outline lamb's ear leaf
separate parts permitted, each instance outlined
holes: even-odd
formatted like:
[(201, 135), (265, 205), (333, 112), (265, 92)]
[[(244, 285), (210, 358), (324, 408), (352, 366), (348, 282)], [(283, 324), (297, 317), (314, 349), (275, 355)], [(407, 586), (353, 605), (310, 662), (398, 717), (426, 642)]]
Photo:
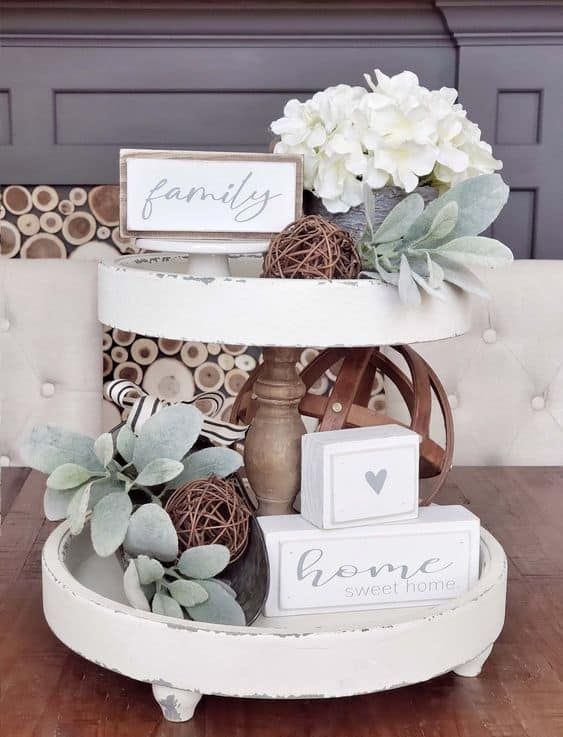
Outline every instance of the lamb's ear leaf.
[(435, 253), (443, 255), (459, 263), (469, 266), (482, 266), (492, 268), (509, 264), (513, 259), (513, 255), (510, 249), (499, 241), (494, 239), (480, 236), (467, 236), (457, 238), (444, 244), (431, 253), (431, 257)]
[(50, 474), (58, 467), (67, 463), (74, 463), (94, 472), (103, 471), (103, 467), (97, 458), (94, 451), (94, 439), (59, 427), (48, 425), (41, 425), (33, 428), (29, 436), (21, 446), (21, 454), (26, 465), (46, 474)]
[(177, 580), (168, 585), (171, 596), (182, 606), (191, 607), (204, 603), (209, 597), (207, 592), (200, 583), (196, 581), (186, 580)]
[(43, 502), (44, 506), (44, 511), (46, 518), (50, 521), (59, 521), (65, 519), (68, 513), (68, 507), (73, 495), (73, 490), (65, 490), (63, 491), (47, 487), (45, 491)]
[(152, 611), (156, 614), (183, 619), (184, 615), (180, 605), (171, 597), (166, 594), (160, 593), (156, 593), (153, 598), (152, 603)]
[(416, 283), (413, 277), (407, 258), (403, 254), (401, 257), (398, 286), (399, 297), (404, 304), (410, 307), (416, 307), (420, 305), (421, 301), (421, 297)]
[(92, 484), (86, 483), (76, 491), (74, 493), (68, 507), (68, 518), (71, 535), (77, 535), (81, 533), (84, 527), (89, 507), (90, 489)]
[(212, 578), (222, 571), (228, 565), (230, 558), (230, 552), (226, 546), (218, 544), (210, 544), (189, 548), (183, 552), (178, 562), (178, 570), (184, 575), (190, 578), (201, 579)]
[(106, 432), (99, 436), (95, 441), (94, 446), (94, 450), (98, 459), (105, 469), (113, 459), (114, 451), (114, 447), (112, 435)]
[(175, 488), (196, 479), (207, 478), (212, 475), (224, 478), (232, 474), (242, 466), (243, 462), (242, 456), (237, 452), (230, 448), (218, 447), (210, 447), (195, 452), (187, 456), (183, 462), (184, 466), (184, 470), (174, 482)]
[(113, 554), (122, 544), (126, 535), (133, 506), (129, 496), (121, 491), (117, 491), (104, 496), (96, 505), (93, 511), (91, 523), (91, 538), (95, 552), (101, 557), (107, 557)]
[(412, 242), (422, 239), (428, 232), (437, 214), (443, 207), (451, 202), (455, 202), (458, 206), (458, 216), (455, 226), (445, 237), (450, 240), (464, 236), (476, 235), (482, 232), (495, 220), (506, 203), (509, 193), (509, 189), (499, 174), (490, 174), (473, 177), (457, 184), (447, 192), (428, 204), (423, 213), (411, 226), (405, 237), (407, 241)]
[(49, 476), (47, 480), (47, 486), (52, 489), (67, 490), (75, 488), (82, 485), (88, 481), (93, 473), (79, 465), (72, 463), (65, 463), (54, 470)]
[(374, 243), (380, 243), (394, 241), (403, 237), (420, 216), (424, 209), (424, 201), (420, 194), (416, 193), (412, 193), (399, 202), (389, 213), (377, 230), (374, 236)]
[(428, 237), (437, 240), (443, 239), (451, 233), (456, 224), (458, 219), (459, 207), (456, 201), (450, 201), (443, 206), (437, 213), (432, 222), (428, 232)]
[(178, 552), (178, 539), (176, 531), (168, 514), (162, 507), (155, 503), (148, 503), (141, 506), (132, 514), (124, 543), (124, 550), (132, 556), (145, 555), (166, 562), (175, 560)]
[(119, 431), (117, 436), (116, 443), (117, 450), (124, 460), (128, 463), (132, 462), (136, 440), (136, 436), (128, 424), (125, 424)]
[(469, 293), (471, 293), (486, 299), (490, 299), (490, 295), (482, 281), (468, 268), (438, 253), (433, 254), (433, 261), (441, 266), (444, 276), (444, 280), (456, 286)]
[(152, 461), (159, 458), (167, 458), (179, 461), (189, 452), (199, 436), (203, 425), (203, 415), (196, 407), (191, 405), (180, 404), (163, 408), (145, 422), (142, 427), (135, 443), (133, 458), (133, 463), (139, 473)]
[(208, 592), (208, 598), (204, 603), (186, 609), (193, 620), (219, 624), (245, 626), (246, 622), (244, 612), (238, 603), (228, 591), (214, 580), (201, 580), (197, 582)]
[(137, 609), (149, 612), (151, 609), (149, 602), (141, 586), (136, 566), (134, 560), (130, 560), (123, 577), (123, 585), (125, 595), (130, 605)]
[(172, 481), (178, 477), (184, 469), (182, 462), (166, 458), (157, 458), (148, 463), (139, 474), (134, 482), (143, 486), (154, 486)]
[(147, 586), (157, 581), (161, 580), (165, 573), (165, 570), (161, 563), (157, 560), (144, 555), (140, 555), (135, 560), (140, 583), (144, 586)]

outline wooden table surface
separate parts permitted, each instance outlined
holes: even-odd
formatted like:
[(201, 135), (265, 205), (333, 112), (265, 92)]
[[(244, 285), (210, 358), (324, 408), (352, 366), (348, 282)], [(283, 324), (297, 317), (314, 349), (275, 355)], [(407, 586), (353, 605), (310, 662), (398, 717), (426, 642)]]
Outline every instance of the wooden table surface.
[(192, 722), (177, 725), (164, 722), (148, 685), (108, 672), (72, 653), (54, 638), (43, 619), (41, 603), (40, 549), (52, 526), (43, 520), (41, 477), (32, 473), (5, 517), (0, 542), (0, 737), (486, 737), (563, 737), (563, 468), (460, 468), (452, 470), (441, 503), (462, 503), (474, 511), (504, 546), (510, 560), (507, 623), (480, 677), (470, 680), (449, 674), (422, 684), (384, 693), (344, 699), (289, 701), (268, 701), (204, 697)]

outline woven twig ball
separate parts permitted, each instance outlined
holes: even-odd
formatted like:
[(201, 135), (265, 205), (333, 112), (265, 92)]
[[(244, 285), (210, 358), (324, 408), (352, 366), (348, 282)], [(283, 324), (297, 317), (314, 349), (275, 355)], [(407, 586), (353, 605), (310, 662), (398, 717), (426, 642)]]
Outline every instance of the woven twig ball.
[(224, 544), (231, 552), (231, 562), (237, 560), (243, 553), (248, 542), (251, 512), (244, 500), (237, 492), (233, 481), (212, 476), (208, 478), (194, 480), (174, 491), (165, 506), (177, 532), (181, 552), (192, 547), (209, 544)]
[(264, 276), (278, 278), (345, 279), (352, 279), (357, 277), (361, 269), (359, 256), (351, 237), (344, 231), (318, 215), (309, 215), (296, 220), (272, 239), (264, 261)]

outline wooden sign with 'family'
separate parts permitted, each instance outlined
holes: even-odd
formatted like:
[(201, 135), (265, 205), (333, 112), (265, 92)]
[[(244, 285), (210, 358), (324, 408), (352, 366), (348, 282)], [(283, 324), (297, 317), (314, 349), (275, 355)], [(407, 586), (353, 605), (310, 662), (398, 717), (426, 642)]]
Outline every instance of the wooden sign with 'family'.
[(460, 595), (472, 587), (478, 579), (480, 523), (477, 517), (461, 506), (432, 506), (421, 508), (418, 519), (379, 525), (331, 530), (318, 529), (298, 515), (267, 516), (258, 518), (266, 540), (270, 569), (270, 588), (264, 611), (266, 616), (281, 616), (310, 613), (323, 613), (431, 604)]
[(183, 239), (225, 239), (232, 238), (256, 240), (267, 238), (281, 230), (302, 214), (303, 160), (301, 156), (270, 154), (148, 150), (121, 150), (120, 155), (120, 222), (122, 235), (131, 237)]
[(305, 434), (302, 438), (302, 468), (301, 515), (317, 527), (328, 528), (344, 527), (415, 518), (418, 513), (419, 446), (420, 435), (397, 424)]

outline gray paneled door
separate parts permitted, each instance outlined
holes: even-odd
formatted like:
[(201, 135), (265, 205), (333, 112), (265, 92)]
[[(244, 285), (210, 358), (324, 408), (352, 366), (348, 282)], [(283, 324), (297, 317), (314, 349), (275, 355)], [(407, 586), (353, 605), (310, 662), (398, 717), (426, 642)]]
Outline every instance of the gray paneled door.
[(496, 156), (504, 161), (503, 175), (511, 187), (511, 196), (507, 206), (493, 227), (493, 235), (510, 245), (518, 258), (562, 258), (563, 251), (563, 46), (556, 45), (536, 46), (507, 46), (467, 46), (460, 49), (460, 92), (464, 103), (482, 127), (484, 138), (492, 143)]

